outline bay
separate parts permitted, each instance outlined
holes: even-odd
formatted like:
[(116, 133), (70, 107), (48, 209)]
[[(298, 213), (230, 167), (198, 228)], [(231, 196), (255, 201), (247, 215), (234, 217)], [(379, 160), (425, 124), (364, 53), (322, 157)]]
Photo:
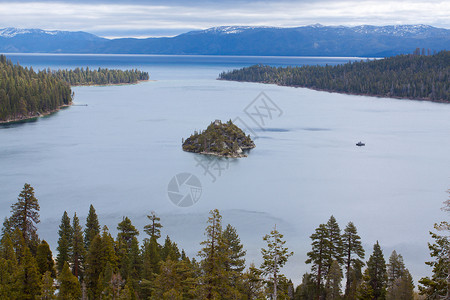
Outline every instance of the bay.
[[(143, 226), (147, 223), (146, 214), (153, 210), (161, 216), (164, 236), (168, 234), (190, 256), (195, 256), (200, 247), (209, 210), (218, 208), (224, 216), (224, 224), (230, 223), (236, 227), (248, 252), (247, 262), (260, 263), (260, 248), (264, 246), (262, 238), (275, 225), (286, 236), (288, 247), (296, 253), (283, 270), (297, 284), (310, 266), (304, 264), (314, 229), (334, 214), (342, 230), (349, 221), (354, 222), (363, 240), (367, 260), (377, 239), (387, 259), (393, 249), (402, 254), (415, 280), (429, 274), (430, 270), (424, 263), (428, 258), (427, 242), (434, 223), (448, 218), (440, 209), (449, 189), (450, 106), (438, 103), (346, 95), (270, 85), (220, 81), (216, 80), (220, 72), (258, 63), (280, 66), (310, 64), (330, 64), (343, 63), (356, 58), (173, 56), (91, 55), (38, 55), (10, 54), (9, 59), (34, 69), (83, 67), (136, 68), (148, 71), (153, 81), (124, 86), (74, 87), (75, 103), (88, 106), (73, 106), (38, 120), (0, 126), (0, 218), (8, 216), (10, 208), (26, 181), (34, 187), (41, 206), (40, 238), (48, 240), (55, 254), (58, 225), (65, 209), (71, 217), (75, 212), (84, 220), (91, 203), (96, 209), (102, 222), (115, 236), (117, 223), (128, 215), (144, 237)], [(181, 151), (181, 141), (196, 130), (202, 130), (214, 119), (227, 120), (236, 118), (254, 136), (256, 145), (247, 158), (215, 161), (205, 172), (205, 162), (199, 163), (199, 156)], [(169, 181), (180, 172), (194, 174), (202, 182), (201, 197), (195, 205), (183, 208), (173, 204), (167, 194)], [(256, 106), (268, 116), (268, 111), (263, 110), (260, 96), (274, 109), (271, 118), (253, 114)], [(354, 145), (360, 140), (366, 143), (365, 148)]]

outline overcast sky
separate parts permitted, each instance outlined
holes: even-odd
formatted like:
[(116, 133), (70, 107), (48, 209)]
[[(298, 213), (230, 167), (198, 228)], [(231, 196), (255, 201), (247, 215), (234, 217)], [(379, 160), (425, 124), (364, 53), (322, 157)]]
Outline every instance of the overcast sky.
[(356, 0), (325, 0), (313, 1), (295, 0), (264, 1), (222, 0), (218, 1), (202, 0), (169, 0), (163, 1), (155, 0), (93, 0), (51, 1), (47, 0), (35, 1), (24, 1), (18, 0), (8, 1), (0, 0), (0, 27), (37, 28), (53, 30), (85, 31), (105, 37), (134, 37), (171, 36), (192, 30), (228, 25), (272, 26), (283, 27), (301, 26), (319, 23), (325, 25), (359, 25), (363, 24), (378, 25), (425, 24), (450, 29), (450, 1), (430, 0), (426, 1), (412, 0), (407, 1), (393, 0), (360, 1)]

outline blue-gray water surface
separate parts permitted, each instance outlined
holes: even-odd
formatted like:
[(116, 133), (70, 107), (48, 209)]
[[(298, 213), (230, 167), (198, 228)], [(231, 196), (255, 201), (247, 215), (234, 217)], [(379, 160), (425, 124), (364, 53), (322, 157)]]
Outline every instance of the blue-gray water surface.
[[(403, 255), (407, 266), (417, 279), (431, 272), (424, 262), (429, 259), (427, 244), (434, 223), (448, 218), (440, 209), (450, 186), (450, 105), (426, 102), (346, 95), (270, 85), (221, 81), (215, 80), (220, 72), (258, 63), (280, 66), (308, 64), (330, 64), (343, 63), (356, 58), (230, 57), (199, 56), (29, 55), (7, 55), (15, 62), (38, 69), (47, 68), (102, 67), (128, 69), (137, 68), (150, 72), (151, 81), (129, 86), (74, 87), (76, 105), (49, 116), (30, 122), (0, 126), (0, 218), (6, 217), (26, 181), (34, 186), (41, 208), (40, 238), (47, 239), (55, 252), (58, 226), (65, 209), (71, 216), (76, 212), (84, 220), (91, 203), (95, 206), (102, 224), (107, 225), (114, 235), (123, 216), (129, 216), (144, 236), (143, 227), (147, 221), (145, 216), (154, 210), (161, 216), (164, 232), (191, 256), (195, 256), (200, 247), (209, 210), (218, 208), (224, 216), (223, 221), (236, 227), (247, 250), (247, 262), (261, 263), (260, 248), (264, 246), (262, 238), (275, 225), (285, 236), (288, 247), (295, 252), (283, 271), (296, 283), (310, 267), (304, 263), (314, 229), (334, 214), (342, 230), (350, 220), (357, 226), (366, 250), (366, 260), (372, 251), (372, 245), (378, 240), (387, 258), (394, 249)], [(247, 158), (201, 162), (202, 157), (181, 151), (181, 141), (193, 132), (204, 128), (215, 119), (236, 119), (240, 126), (254, 137), (256, 145)], [(178, 207), (169, 200), (167, 190), (172, 177), (185, 171), (198, 177), (202, 185), (201, 197), (195, 205), (187, 208)], [(365, 148), (354, 145), (360, 140), (366, 143)], [(264, 101), (272, 110), (264, 109)]]

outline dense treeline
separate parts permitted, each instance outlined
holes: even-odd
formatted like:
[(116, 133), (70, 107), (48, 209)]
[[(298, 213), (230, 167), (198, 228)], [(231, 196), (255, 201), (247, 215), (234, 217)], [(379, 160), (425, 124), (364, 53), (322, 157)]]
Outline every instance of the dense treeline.
[(424, 55), (401, 55), (378, 60), (351, 62), (342, 65), (330, 66), (273, 67), (260, 65), (253, 66), (220, 74), (219, 79), (254, 82), (271, 83), (286, 86), (304, 87), (335, 92), (386, 97), (392, 97), (450, 102), (450, 51), (442, 51), (436, 54), (428, 56)]
[(56, 110), (62, 106), (71, 104), (72, 100), (72, 95), (70, 87), (68, 83), (53, 76), (51, 72), (44, 70), (37, 73), (30, 67), (30, 70), (19, 65), (15, 65), (9, 60), (7, 60), (5, 56), (1, 55), (0, 58), (0, 121), (16, 120), (28, 118)]
[[(386, 263), (381, 246), (377, 241), (368, 260), (364, 263), (365, 252), (354, 224), (350, 221), (342, 233), (335, 218), (331, 216), (327, 223), (320, 225), (311, 236), (312, 244), (306, 263), (311, 264), (311, 272), (304, 274), (301, 284), (295, 288), (292, 282), (280, 272), (292, 253), (287, 249), (283, 235), (275, 228), (263, 238), (266, 246), (261, 250), (262, 260), (260, 267), (245, 262), (246, 251), (235, 228), (229, 224), (223, 227), (222, 218), (218, 210), (212, 210), (206, 223), (205, 238), (196, 259), (188, 257), (168, 236), (160, 244), (162, 224), (160, 218), (152, 211), (148, 217), (148, 224), (143, 229), (145, 235), (141, 243), (137, 240), (140, 233), (127, 216), (117, 225), (118, 234), (114, 240), (106, 226), (101, 228), (95, 209), (91, 204), (83, 230), (76, 212), (71, 219), (65, 211), (60, 222), (56, 262), (48, 244), (38, 237), (36, 225), (39, 221), (39, 204), (30, 185), (26, 183), (16, 203), (11, 206), (11, 216), (4, 221), (0, 243), (0, 299), (260, 299), (271, 299), (308, 300), (317, 299), (408, 300), (417, 299), (412, 278), (400, 254), (394, 250)], [(426, 263), (433, 267), (433, 277), (421, 279), (421, 299), (440, 299), (449, 296), (447, 275), (450, 265), (448, 258), (449, 236), (434, 234), (435, 244), (429, 244), (433, 261)], [(450, 230), (449, 223), (440, 223), (439, 230)], [(446, 203), (446, 209), (450, 211), (450, 199)], [(345, 287), (340, 286), (345, 276)]]
[(36, 72), (31, 68), (23, 67), (19, 65), (15, 65), (3, 55), (0, 55), (0, 122), (14, 121), (36, 117), (40, 115), (49, 113), (57, 110), (72, 103), (73, 93), (70, 86), (83, 85), (129, 84), (149, 79), (149, 73), (137, 70), (113, 70), (100, 68), (96, 70), (77, 68), (73, 70), (62, 70), (54, 71), (47, 69)]
[(99, 68), (96, 70), (92, 70), (87, 67), (86, 69), (82, 68), (78, 68), (71, 70), (60, 70), (52, 72), (57, 78), (63, 80), (67, 82), (72, 86), (85, 85), (96, 85), (119, 84), (130, 84), (149, 79), (149, 74), (146, 72), (140, 71), (136, 69), (132, 70), (124, 70), (126, 71), (115, 69)]

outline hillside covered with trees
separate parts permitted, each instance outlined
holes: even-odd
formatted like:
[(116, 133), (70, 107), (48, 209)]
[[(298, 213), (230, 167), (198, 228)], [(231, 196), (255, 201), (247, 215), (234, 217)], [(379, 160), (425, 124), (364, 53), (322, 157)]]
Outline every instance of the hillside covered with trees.
[[(101, 227), (94, 206), (90, 206), (84, 228), (76, 212), (71, 219), (67, 211), (63, 213), (58, 233), (57, 255), (53, 254), (47, 242), (39, 238), (37, 231), (40, 207), (30, 184), (25, 184), (16, 202), (11, 207), (11, 214), (3, 223), (0, 244), (0, 299), (243, 299), (328, 299), (407, 300), (416, 299), (412, 278), (401, 255), (394, 250), (387, 261), (380, 245), (376, 242), (367, 261), (360, 237), (354, 224), (349, 221), (342, 233), (337, 221), (332, 215), (326, 223), (319, 225), (311, 236), (311, 249), (308, 253), (306, 263), (311, 265), (311, 271), (303, 275), (302, 283), (296, 287), (282, 272), (282, 268), (293, 254), (288, 248), (282, 234), (275, 228), (263, 238), (265, 246), (261, 250), (262, 262), (260, 266), (246, 264), (246, 251), (235, 228), (231, 224), (225, 225), (218, 210), (212, 210), (205, 224), (204, 240), (196, 257), (189, 258), (168, 235), (161, 243), (163, 223), (154, 211), (148, 215), (148, 223), (143, 229), (143, 237), (138, 241), (140, 232), (126, 216), (117, 226), (118, 234), (114, 239), (106, 226)], [(426, 263), (433, 267), (433, 276), (421, 279), (419, 288), (423, 299), (448, 299), (449, 293), (446, 275), (450, 267), (448, 258), (449, 238), (441, 230), (450, 230), (449, 224), (444, 222), (437, 227), (441, 232), (432, 233), (434, 243), (429, 245), (432, 261)], [(450, 199), (444, 207), (450, 211)], [(340, 286), (344, 278), (345, 286)]]
[(219, 74), (219, 79), (226, 80), (269, 83), (285, 86), (302, 87), (333, 92), (374, 96), (450, 102), (450, 51), (442, 51), (433, 55), (401, 55), (378, 60), (372, 60), (353, 62), (341, 65), (328, 66), (274, 67), (258, 65)]
[(17, 64), (15, 65), (3, 55), (0, 55), (0, 123), (23, 120), (40, 116), (53, 112), (65, 106), (71, 105), (73, 97), (73, 93), (70, 86), (83, 85), (129, 84), (149, 79), (149, 73), (137, 70), (118, 70), (102, 69), (94, 70), (79, 68), (72, 70), (62, 70), (54, 71), (47, 69), (36, 72), (31, 68), (23, 67)]

